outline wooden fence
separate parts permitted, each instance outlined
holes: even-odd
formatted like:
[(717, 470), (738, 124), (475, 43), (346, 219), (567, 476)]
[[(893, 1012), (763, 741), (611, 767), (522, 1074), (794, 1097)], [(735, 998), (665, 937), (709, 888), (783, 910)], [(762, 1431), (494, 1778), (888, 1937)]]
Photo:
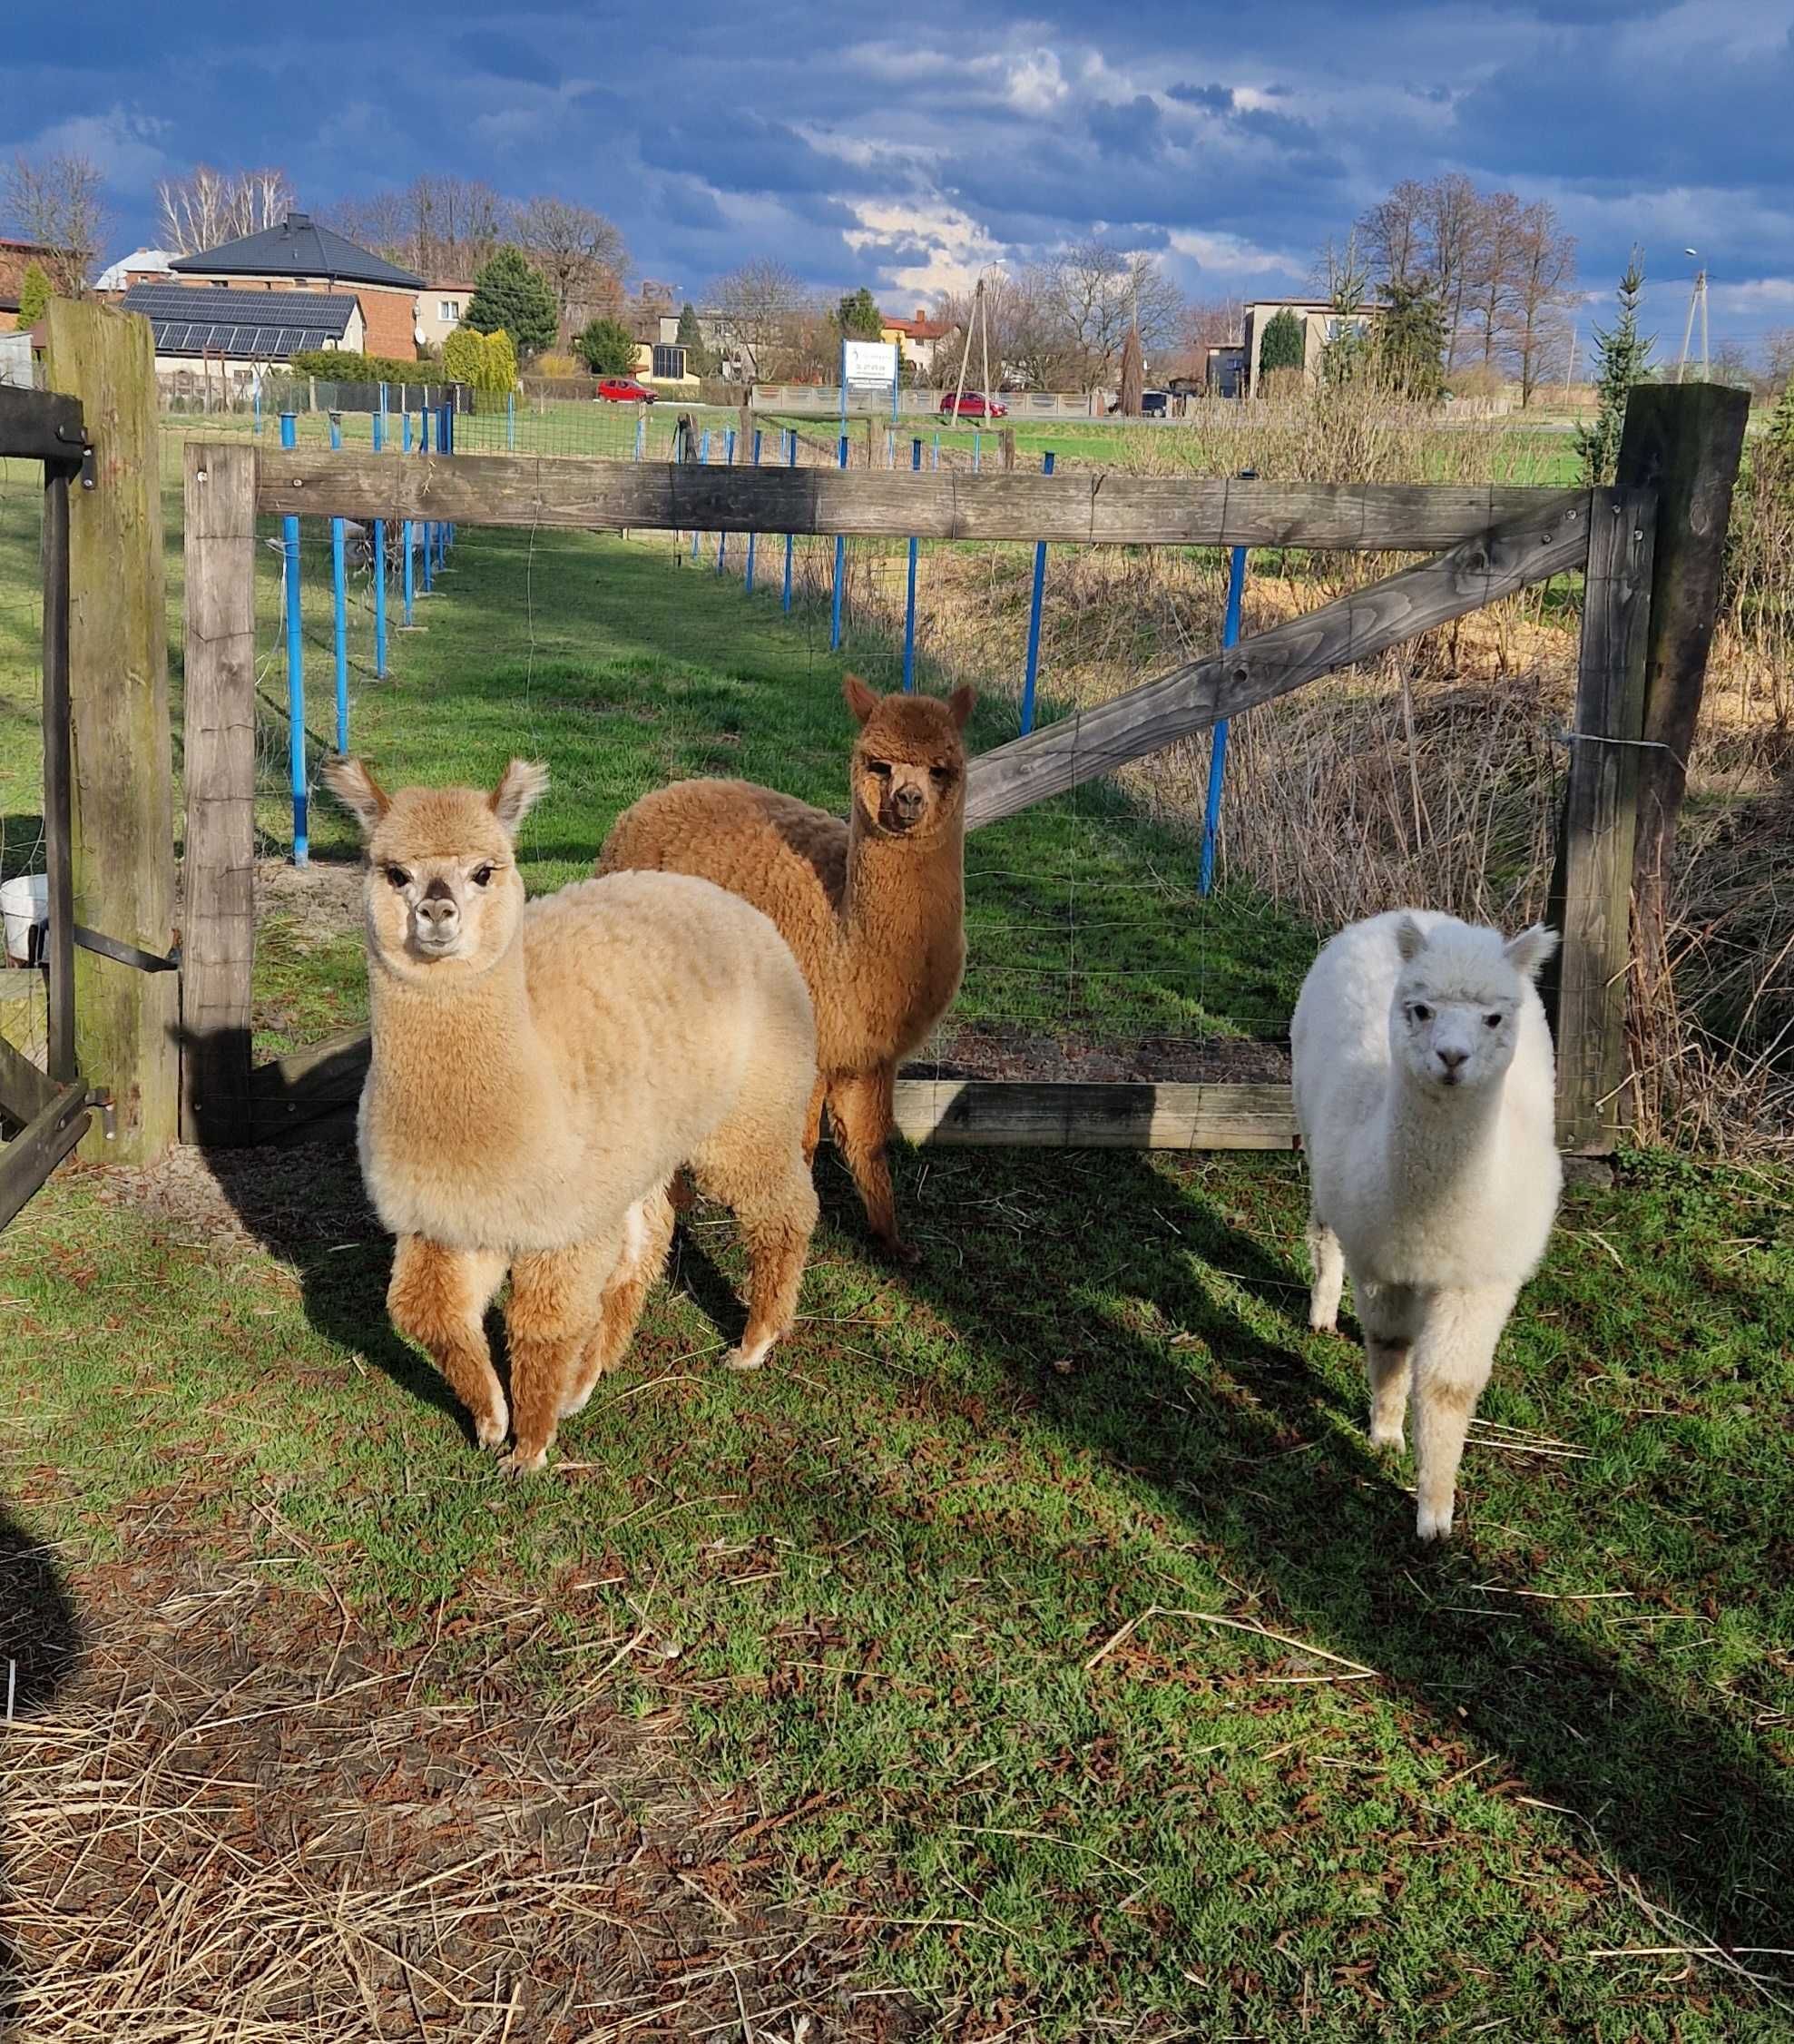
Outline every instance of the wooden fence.
[[(1430, 552), (1428, 560), (977, 758), (968, 772), (967, 828), (977, 829), (1550, 576), (1580, 570), (1586, 586), (1554, 919), (1564, 938), (1555, 997), (1561, 1142), (1572, 1153), (1611, 1153), (1625, 1130), (1630, 904), (1647, 693), (1660, 496), (1686, 503), (1738, 457), (1707, 436), (1657, 434), (1652, 473), (1596, 490), (1189, 481), (1080, 472), (1059, 476), (768, 469), (492, 455), (396, 461), (362, 453), (191, 443), (187, 447), (187, 920), (183, 1127), (189, 1138), (221, 1145), (297, 1130), (352, 1104), (367, 1058), (366, 1037), (350, 1036), (252, 1072), (249, 1025), (254, 937), (252, 566), (257, 514), (450, 521), (463, 525), (1174, 545)], [(1289, 1148), (1296, 1139), (1287, 1086), (1091, 1086), (965, 1080), (902, 1082), (897, 1121), (913, 1141)], [(1655, 589), (1659, 610), (1712, 604), (1693, 579), (1724, 539), (1676, 535), (1677, 590)], [(1712, 395), (1693, 389), (1649, 393), (1660, 414)], [(1689, 675), (1658, 658), (1657, 688), (1688, 695)]]

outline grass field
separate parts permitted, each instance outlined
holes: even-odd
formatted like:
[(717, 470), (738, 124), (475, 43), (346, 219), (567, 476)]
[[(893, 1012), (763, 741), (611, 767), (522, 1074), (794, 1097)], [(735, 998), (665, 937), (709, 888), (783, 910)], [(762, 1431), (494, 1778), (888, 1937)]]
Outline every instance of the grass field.
[[(11, 1893), (0, 1998), (33, 2038), (219, 2036), (454, 2039), (852, 2038), (1781, 2039), (1794, 2019), (1788, 1893), (1794, 1865), (1794, 1462), (1782, 1419), (1794, 1389), (1794, 1252), (1784, 1180), (1642, 1155), (1611, 1191), (1579, 1190), (1508, 1336), (1464, 1468), (1462, 1538), (1444, 1555), (1414, 1548), (1406, 1469), (1368, 1449), (1355, 1352), (1305, 1331), (1301, 1176), (1293, 1160), (946, 1152), (903, 1155), (898, 1190), (927, 1263), (899, 1279), (868, 1258), (846, 1181), (824, 1156), (824, 1214), (797, 1336), (760, 1377), (721, 1371), (741, 1267), (726, 1219), (701, 1213), (627, 1366), (565, 1431), (552, 1477), (510, 1486), (473, 1450), (444, 1388), (385, 1322), (388, 1252), (340, 1147), (60, 1176), (0, 1242), (0, 1380), (15, 1596), (1, 1646), (24, 1669), (22, 1720), (0, 1744), (0, 1849)], [(512, 750), (547, 757), (556, 778), (522, 846), (534, 889), (579, 875), (615, 809), (674, 773), (737, 771), (838, 801), (846, 729), (824, 617), (755, 600), (658, 544), (465, 532), (387, 687), (357, 677), (353, 738), (397, 778), (489, 775)], [(1062, 1034), (1227, 1036), (1285, 1013), (1312, 938), (1250, 896), (1191, 910), (1191, 848), (1107, 792), (1028, 814), (973, 840), (967, 1019)], [(261, 1045), (275, 1049), (355, 1017), (362, 998), (348, 826), (317, 811), (313, 873), (269, 880), (256, 992)], [(1014, 709), (994, 703), (973, 740), (1006, 736)], [(888, 644), (848, 649), (885, 686)]]

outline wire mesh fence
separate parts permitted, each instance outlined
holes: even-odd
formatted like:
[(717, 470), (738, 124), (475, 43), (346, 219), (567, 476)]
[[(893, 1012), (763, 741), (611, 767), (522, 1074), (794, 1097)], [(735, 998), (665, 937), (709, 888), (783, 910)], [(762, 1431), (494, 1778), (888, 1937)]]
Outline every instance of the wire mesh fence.
[(0, 1037), (34, 1062), (44, 1064), (47, 1051), (47, 1013), (43, 976), (36, 968), (38, 899), (45, 869), (42, 735), (42, 589), (43, 469), (36, 462), (0, 459), (0, 906), (5, 923), (0, 966)]

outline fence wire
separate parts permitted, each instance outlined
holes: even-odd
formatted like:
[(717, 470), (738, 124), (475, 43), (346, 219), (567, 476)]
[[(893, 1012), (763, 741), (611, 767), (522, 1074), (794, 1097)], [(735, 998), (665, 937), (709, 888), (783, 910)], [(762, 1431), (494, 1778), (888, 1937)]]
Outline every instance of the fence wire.
[(41, 1066), (47, 1058), (47, 1014), (42, 974), (26, 967), (30, 941), (15, 883), (45, 873), (42, 735), (42, 540), (43, 471), (41, 464), (0, 458), (0, 886), (12, 910), (0, 970), (0, 1037)]

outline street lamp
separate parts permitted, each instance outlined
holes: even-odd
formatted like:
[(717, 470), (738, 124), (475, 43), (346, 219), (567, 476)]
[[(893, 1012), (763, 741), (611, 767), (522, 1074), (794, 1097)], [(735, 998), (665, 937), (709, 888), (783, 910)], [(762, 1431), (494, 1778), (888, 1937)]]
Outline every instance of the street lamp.
[[(1692, 285), (1675, 381), (1680, 385), (1683, 379), (1697, 306), (1699, 310), (1701, 339), (1701, 361), (1702, 380), (1707, 380), (1709, 374), (1708, 281), (1706, 270), (1704, 265), (1697, 268)], [(1700, 251), (1687, 246), (1684, 251), (1687, 256), (1699, 260)]]

